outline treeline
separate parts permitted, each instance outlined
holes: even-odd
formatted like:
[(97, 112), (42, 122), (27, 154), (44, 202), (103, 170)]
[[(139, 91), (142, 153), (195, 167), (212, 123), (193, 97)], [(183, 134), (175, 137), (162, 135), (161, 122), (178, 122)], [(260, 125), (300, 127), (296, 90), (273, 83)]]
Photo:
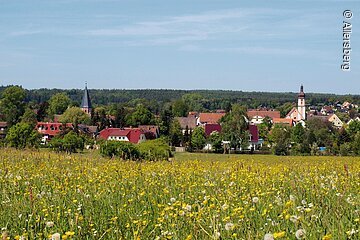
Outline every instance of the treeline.
[[(208, 110), (223, 109), (231, 104), (238, 103), (249, 108), (265, 107), (274, 108), (278, 107), (288, 102), (296, 102), (297, 97), (297, 93), (291, 92), (284, 93), (264, 92), (250, 92), (223, 90), (180, 90), (158, 89), (142, 89), (136, 90), (114, 89), (89, 89), (94, 106), (103, 106), (111, 104), (136, 102), (140, 100), (153, 101), (160, 105), (180, 99), (186, 98), (188, 95), (197, 97), (202, 110)], [(71, 100), (73, 105), (79, 105), (83, 95), (83, 89), (45, 89), (40, 89), (26, 90), (26, 102), (40, 103), (47, 102), (51, 97), (57, 93), (65, 93)], [(360, 95), (342, 95), (313, 93), (307, 93), (307, 104), (311, 105), (324, 104), (331, 104), (337, 101), (343, 102), (348, 101), (359, 104), (360, 102)], [(2, 93), (6, 86), (0, 86), (0, 98)]]

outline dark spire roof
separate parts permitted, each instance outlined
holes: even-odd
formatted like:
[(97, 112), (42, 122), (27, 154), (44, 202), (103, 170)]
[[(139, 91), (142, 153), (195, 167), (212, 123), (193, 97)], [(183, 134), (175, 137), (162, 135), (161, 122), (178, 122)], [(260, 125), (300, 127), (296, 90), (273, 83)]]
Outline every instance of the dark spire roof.
[(85, 83), (85, 88), (84, 93), (81, 104), (81, 108), (92, 108), (91, 101), (89, 95), (89, 93), (87, 87), (87, 83)]
[(301, 85), (300, 90), (300, 92), (298, 96), (299, 97), (305, 98), (305, 94), (303, 89), (303, 85)]

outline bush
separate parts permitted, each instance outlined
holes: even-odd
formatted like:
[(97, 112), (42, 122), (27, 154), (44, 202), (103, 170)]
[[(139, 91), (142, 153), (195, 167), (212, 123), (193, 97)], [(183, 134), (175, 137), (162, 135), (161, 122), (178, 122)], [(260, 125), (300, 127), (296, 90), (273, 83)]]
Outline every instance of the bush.
[(124, 160), (146, 160), (153, 161), (164, 160), (168, 160), (172, 155), (170, 147), (164, 139), (157, 139), (155, 140), (150, 140), (136, 145), (129, 142), (117, 141), (105, 141), (100, 144), (100, 151), (101, 155), (108, 157), (119, 157)]
[(164, 139), (157, 139), (156, 140), (152, 140), (144, 142), (139, 144), (139, 148), (140, 154), (142, 159), (153, 161), (164, 160), (168, 160), (172, 155), (171, 150), (169, 146)]
[(9, 130), (5, 139), (9, 146), (14, 147), (18, 149), (22, 149), (27, 147), (34, 148), (38, 148), (40, 143), (40, 137), (39, 133), (35, 130), (33, 128), (30, 124), (24, 123), (17, 123), (16, 125), (12, 126)]
[(61, 136), (55, 137), (51, 140), (49, 144), (50, 148), (57, 152), (64, 151), (68, 153), (73, 153), (78, 151), (76, 150), (81, 150), (81, 152), (84, 148), (84, 139), (80, 136), (78, 136), (75, 132), (71, 131), (62, 137)]
[(139, 159), (140, 155), (138, 148), (133, 144), (128, 142), (114, 141), (106, 141), (100, 144), (100, 152), (103, 156), (110, 157), (119, 157), (124, 160), (135, 160)]

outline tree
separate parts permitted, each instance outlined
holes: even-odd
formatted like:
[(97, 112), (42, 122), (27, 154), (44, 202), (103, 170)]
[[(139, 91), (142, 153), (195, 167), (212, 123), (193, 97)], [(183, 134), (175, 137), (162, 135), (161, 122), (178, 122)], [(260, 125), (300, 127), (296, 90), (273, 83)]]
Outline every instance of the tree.
[(171, 122), (173, 121), (173, 117), (172, 108), (170, 105), (169, 108), (164, 108), (160, 114), (160, 120), (159, 124), (160, 132), (161, 135), (165, 135), (165, 136), (169, 135), (170, 130), (171, 126)]
[(82, 151), (84, 148), (84, 140), (81, 136), (77, 135), (74, 131), (70, 131), (63, 136), (57, 136), (51, 139), (51, 140), (49, 144), (52, 149), (58, 152), (60, 151), (64, 151), (68, 153), (74, 153), (78, 150)]
[(271, 131), (271, 132), (269, 136), (269, 140), (272, 144), (273, 153), (276, 155), (288, 155), (289, 146), (290, 142), (290, 132), (289, 128), (281, 126), (282, 125), (275, 125), (275, 126)]
[(230, 142), (230, 146), (236, 149), (238, 148), (243, 149), (247, 147), (248, 145), (249, 134), (247, 130), (248, 128), (248, 123), (246, 119), (246, 108), (235, 103), (232, 107), (232, 111), (228, 113), (221, 119), (222, 125), (222, 133), (223, 139)]
[(188, 112), (188, 107), (182, 99), (178, 99), (180, 100), (177, 100), (173, 103), (172, 110), (173, 115), (177, 117), (183, 117), (187, 116)]
[(179, 146), (182, 141), (182, 136), (181, 128), (180, 124), (178, 120), (174, 119), (171, 123), (170, 126), (169, 135), (170, 141), (172, 146)]
[(18, 149), (22, 149), (27, 147), (34, 148), (38, 147), (40, 143), (40, 136), (39, 134), (30, 124), (26, 123), (17, 123), (17, 124), (11, 127), (8, 132), (5, 139), (9, 146), (14, 147)]
[(84, 148), (84, 143), (83, 139), (74, 132), (72, 131), (70, 131), (70, 132), (66, 134), (62, 140), (63, 140), (63, 149), (68, 153), (73, 153), (77, 151), (77, 149), (81, 150), (81, 152)]
[(34, 129), (37, 123), (37, 116), (33, 109), (28, 108), (24, 111), (26, 112), (21, 116), (21, 121), (22, 123), (26, 123), (30, 125), (31, 125)]
[(154, 124), (155, 120), (154, 116), (144, 105), (140, 104), (139, 104), (133, 113), (127, 116), (127, 120), (126, 121), (129, 126), (133, 126), (144, 125)]
[(292, 142), (297, 143), (302, 143), (304, 140), (305, 131), (303, 126), (300, 124), (298, 124), (292, 129), (291, 134), (291, 138)]
[(7, 125), (12, 126), (19, 122), (20, 118), (24, 113), (25, 109), (25, 101), (26, 93), (24, 89), (22, 87), (18, 86), (10, 86), (12, 87), (7, 87), (2, 94), (2, 98), (0, 102), (0, 110), (5, 116), (5, 121), (9, 124)]
[(204, 110), (203, 105), (202, 107), (202, 102), (201, 102), (203, 98), (201, 94), (195, 93), (187, 93), (189, 94), (184, 94), (182, 97), (182, 99), (190, 111), (195, 111), (199, 112)]
[(352, 148), (353, 152), (357, 155), (360, 155), (360, 132), (358, 132), (354, 137), (354, 139), (351, 144), (352, 144)]
[(219, 153), (223, 151), (222, 143), (222, 139), (219, 133), (220, 132), (214, 131), (216, 132), (212, 132), (209, 137), (209, 142), (211, 143), (213, 151), (217, 153)]
[(62, 114), (68, 107), (71, 103), (71, 101), (69, 97), (64, 93), (57, 93), (51, 97), (49, 101), (48, 114), (49, 116), (53, 116), (55, 114)]
[(204, 128), (200, 127), (196, 127), (193, 132), (191, 138), (191, 143), (192, 147), (196, 150), (202, 150), (204, 147), (206, 142), (206, 138)]
[(71, 123), (74, 125), (72, 126), (77, 126), (79, 124), (90, 124), (91, 122), (90, 116), (77, 107), (72, 107), (70, 108), (69, 108), (63, 113), (59, 119), (60, 122), (65, 123)]

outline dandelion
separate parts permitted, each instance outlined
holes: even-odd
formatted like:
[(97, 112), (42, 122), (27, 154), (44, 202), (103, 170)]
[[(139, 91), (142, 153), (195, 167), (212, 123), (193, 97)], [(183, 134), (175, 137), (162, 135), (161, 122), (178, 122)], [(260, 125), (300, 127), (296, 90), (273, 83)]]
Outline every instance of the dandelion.
[(274, 236), (272, 234), (268, 233), (266, 235), (265, 233), (264, 240), (274, 240)]
[(296, 239), (301, 239), (305, 238), (306, 231), (304, 229), (300, 229), (296, 231), (295, 235)]
[(192, 210), (192, 206), (191, 205), (187, 205), (186, 204), (185, 209), (190, 212)]
[(60, 240), (61, 238), (61, 237), (60, 233), (55, 233), (51, 236), (51, 240)]
[(252, 202), (256, 204), (259, 200), (259, 198), (257, 197), (253, 197), (252, 200)]
[(233, 223), (229, 222), (225, 224), (225, 230), (229, 231), (234, 229), (234, 227), (235, 227)]
[(229, 208), (229, 204), (228, 206), (226, 203), (222, 205), (221, 208), (221, 209), (225, 211), (226, 210)]
[(277, 238), (281, 238), (285, 236), (286, 234), (286, 232), (284, 231), (280, 232), (278, 232), (273, 234), (274, 238), (276, 239)]
[(328, 234), (324, 236), (323, 235), (322, 240), (328, 240), (332, 239), (332, 235), (330, 234)]
[(299, 219), (299, 217), (295, 215), (291, 215), (293, 216), (290, 216), (290, 221), (294, 223), (297, 223)]
[(171, 199), (170, 197), (170, 202), (172, 203), (176, 201), (176, 199), (172, 197)]
[(47, 222), (46, 223), (46, 227), (50, 228), (54, 226), (54, 222), (50, 221), (49, 221)]

